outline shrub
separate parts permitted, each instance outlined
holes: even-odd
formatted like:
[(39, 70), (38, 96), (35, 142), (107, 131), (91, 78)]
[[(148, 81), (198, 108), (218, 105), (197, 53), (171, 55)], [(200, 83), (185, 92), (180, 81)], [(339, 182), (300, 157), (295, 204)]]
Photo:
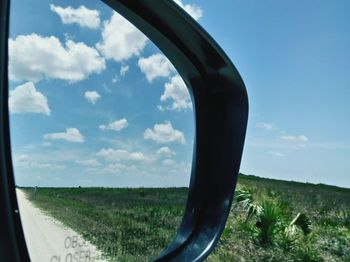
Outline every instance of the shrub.
[(257, 213), (257, 219), (256, 226), (258, 229), (258, 235), (260, 244), (263, 246), (269, 245), (273, 243), (273, 240), (278, 230), (278, 224), (281, 220), (281, 213), (277, 206), (272, 202), (270, 201), (264, 200), (262, 204), (260, 212)]

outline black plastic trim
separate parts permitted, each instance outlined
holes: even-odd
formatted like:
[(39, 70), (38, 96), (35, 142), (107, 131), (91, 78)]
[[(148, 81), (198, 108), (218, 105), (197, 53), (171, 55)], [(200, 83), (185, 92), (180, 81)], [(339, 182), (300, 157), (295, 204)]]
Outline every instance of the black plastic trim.
[[(247, 93), (243, 82), (238, 72), (226, 54), (198, 23), (172, 1), (168, 0), (102, 0), (122, 15), (137, 27), (160, 48), (173, 64), (185, 82), (191, 94), (194, 106), (195, 122), (196, 129), (192, 169), (188, 199), (183, 219), (175, 239), (156, 261), (202, 261), (210, 254), (219, 239), (224, 227), (230, 210), (239, 170), (245, 137), (248, 115), (248, 102)], [(0, 185), (0, 215), (1, 219), (0, 228), (0, 253), (2, 261), (29, 261), (19, 217), (16, 198), (9, 139), (8, 98), (7, 46), (8, 36), (8, 16), (9, 0), (1, 0), (1, 71), (0, 95), (1, 100), (0, 115), (2, 124), (0, 128), (0, 166), (1, 170)]]
[(9, 8), (10, 8), (8, 0), (1, 0), (0, 9), (1, 22), (0, 27), (0, 102), (1, 100), (0, 109), (0, 188), (0, 261), (30, 261), (25, 242), (18, 209), (12, 165), (10, 139), (8, 101), (8, 52)]
[(103, 0), (137, 27), (158, 46), (174, 65), (190, 90), (194, 107), (196, 130), (190, 189), (184, 217), (175, 239), (157, 260), (162, 261), (201, 261), (209, 255), (217, 242), (224, 228), (230, 209), (239, 169), (245, 136), (248, 114), (248, 99), (244, 84), (237, 70), (224, 52), (199, 24), (173, 2), (168, 0), (160, 0), (156, 2), (152, 0), (133, 1), (123, 0)]

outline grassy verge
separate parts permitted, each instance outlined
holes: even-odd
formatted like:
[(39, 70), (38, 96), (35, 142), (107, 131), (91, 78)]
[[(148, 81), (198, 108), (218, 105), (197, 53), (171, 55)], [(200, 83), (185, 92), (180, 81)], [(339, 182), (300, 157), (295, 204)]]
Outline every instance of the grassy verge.
[(182, 188), (153, 189), (149, 188), (127, 189), (93, 188), (38, 188), (34, 197), (33, 189), (27, 188), (25, 190), (29, 195), (34, 204), (79, 233), (96, 246), (113, 261), (148, 261), (157, 256), (175, 236), (177, 227), (180, 224), (187, 195), (187, 189)]
[[(231, 211), (226, 227), (217, 247), (207, 261), (350, 261), (350, 190), (331, 186), (306, 184), (267, 179), (240, 175), (238, 187), (242, 196), (250, 198), (248, 202), (237, 197)], [(173, 238), (180, 223), (187, 196), (187, 188), (149, 188), (127, 189), (91, 188), (38, 188), (34, 197), (32, 188), (24, 188), (36, 205), (81, 234), (114, 261), (150, 261), (160, 253)], [(249, 206), (259, 207), (250, 213)], [(301, 221), (309, 228), (304, 231)]]

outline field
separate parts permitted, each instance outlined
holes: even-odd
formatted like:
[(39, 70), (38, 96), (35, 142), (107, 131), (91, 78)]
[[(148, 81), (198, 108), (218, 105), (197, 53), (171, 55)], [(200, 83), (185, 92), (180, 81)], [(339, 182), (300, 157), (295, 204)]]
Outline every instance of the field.
[[(207, 260), (212, 261), (350, 261), (350, 190), (331, 186), (307, 184), (259, 178), (254, 176), (240, 175), (235, 200), (224, 232), (217, 247)], [(38, 188), (34, 194), (34, 188), (22, 188), (35, 205), (78, 232), (95, 245), (112, 261), (150, 261), (162, 251), (176, 234), (177, 227), (180, 223), (187, 196), (187, 188)]]

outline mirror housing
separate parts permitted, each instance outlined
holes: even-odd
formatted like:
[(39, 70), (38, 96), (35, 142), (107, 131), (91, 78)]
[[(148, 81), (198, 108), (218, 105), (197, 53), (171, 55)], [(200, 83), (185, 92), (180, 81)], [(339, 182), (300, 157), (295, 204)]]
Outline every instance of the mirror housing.
[[(195, 133), (194, 152), (189, 192), (185, 213), (176, 237), (166, 250), (155, 261), (202, 261), (208, 256), (215, 246), (224, 228), (231, 206), (239, 170), (243, 149), (248, 117), (248, 97), (243, 81), (238, 72), (226, 54), (201, 26), (174, 2), (167, 0), (158, 0), (156, 6), (152, 0), (102, 0), (132, 23), (157, 45), (173, 64), (185, 82), (190, 92), (194, 106), (195, 122)], [(1, 220), (0, 227), (0, 257), (6, 261), (30, 261), (27, 251), (19, 215), (16, 197), (11, 155), (8, 104), (8, 41), (9, 19), (9, 0), (2, 0), (0, 6), (1, 17), (0, 46), (0, 97), (1, 101), (0, 114), (1, 119), (0, 134), (0, 213)]]

